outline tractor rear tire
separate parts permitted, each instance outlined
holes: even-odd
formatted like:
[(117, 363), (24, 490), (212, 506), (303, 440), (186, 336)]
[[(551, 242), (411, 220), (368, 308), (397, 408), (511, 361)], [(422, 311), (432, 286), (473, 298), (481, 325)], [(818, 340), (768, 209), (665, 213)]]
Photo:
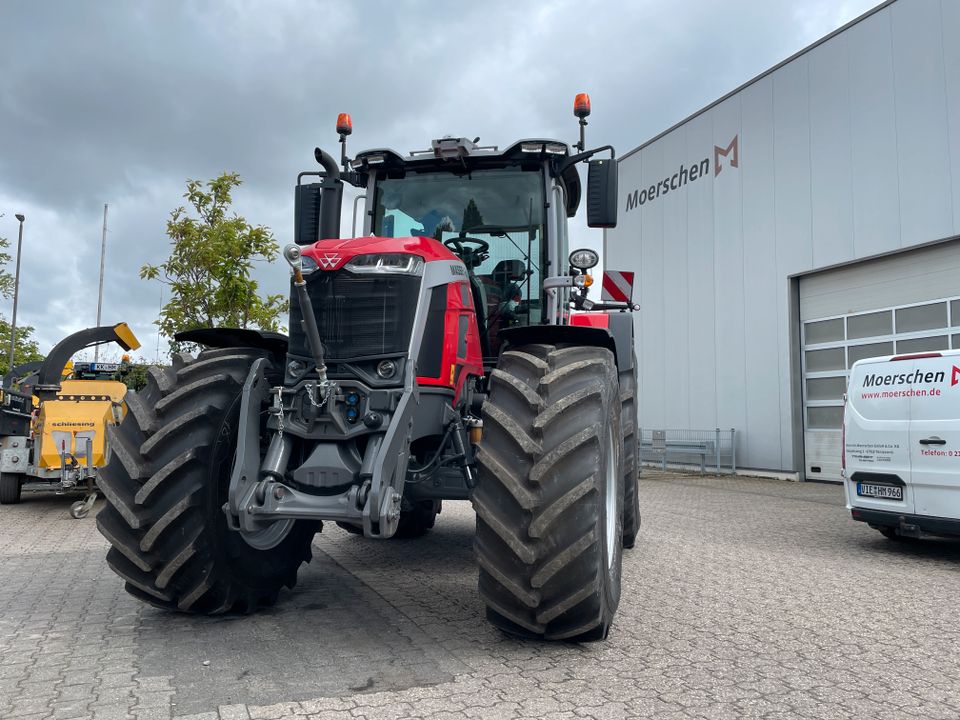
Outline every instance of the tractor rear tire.
[(639, 439), (637, 431), (637, 368), (636, 355), (634, 351), (632, 369), (620, 372), (619, 377), (621, 404), (621, 421), (623, 432), (624, 476), (623, 548), (634, 548), (641, 521), (638, 486), (639, 478)]
[(620, 394), (614, 357), (607, 349), (581, 346), (527, 345), (504, 352), (490, 379), (490, 394), (483, 406), (483, 434), (477, 454), (478, 483), (471, 497), (477, 516), (475, 552), (479, 568), (479, 592), (492, 624), (511, 634), (542, 639), (588, 641), (606, 638), (620, 599), (624, 481)]
[(21, 500), (21, 494), (23, 474), (3, 473), (0, 476), (0, 504), (18, 504)]
[(402, 511), (399, 520), (397, 530), (393, 537), (401, 539), (411, 539), (421, 537), (434, 527), (437, 515), (440, 509), (440, 502), (432, 500), (416, 501), (410, 510)]
[(107, 504), (97, 517), (98, 529), (110, 542), (106, 563), (124, 580), (127, 592), (154, 606), (198, 614), (216, 614), (230, 611), (251, 612), (274, 604), (282, 587), (294, 587), (300, 564), (311, 561), (311, 542), (318, 524), (298, 520), (281, 543), (269, 550), (258, 550), (247, 544), (240, 533), (229, 529), (222, 507), (226, 500), (237, 437), (242, 388), (253, 362), (266, 353), (245, 347), (203, 351), (196, 359), (178, 354), (171, 368), (150, 368), (146, 387), (138, 393), (127, 393), (127, 413), (121, 425), (108, 429), (112, 458), (102, 470), (98, 484)]

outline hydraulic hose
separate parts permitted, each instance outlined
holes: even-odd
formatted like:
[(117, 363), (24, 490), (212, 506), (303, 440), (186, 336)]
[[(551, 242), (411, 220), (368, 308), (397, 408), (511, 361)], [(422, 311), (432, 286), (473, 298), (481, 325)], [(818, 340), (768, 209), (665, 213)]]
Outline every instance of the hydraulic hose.
[(293, 281), (302, 315), (301, 325), (306, 336), (316, 367), (319, 379), (319, 386), (325, 389), (327, 384), (327, 370), (324, 358), (324, 353), (312, 304), (306, 289), (306, 284), (302, 272), (301, 250), (299, 246), (292, 244), (286, 246), (284, 250), (284, 257), (291, 266), (293, 273)]

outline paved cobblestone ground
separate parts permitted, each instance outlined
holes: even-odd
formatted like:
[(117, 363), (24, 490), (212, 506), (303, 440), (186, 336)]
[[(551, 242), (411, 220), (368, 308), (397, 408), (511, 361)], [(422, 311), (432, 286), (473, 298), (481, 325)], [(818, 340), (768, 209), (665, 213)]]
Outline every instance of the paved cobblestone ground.
[(624, 597), (609, 641), (590, 645), (541, 644), (505, 638), (482, 620), (471, 553), (473, 514), (467, 503), (448, 503), (429, 537), (413, 541), (370, 542), (329, 527), (315, 542), (316, 560), (301, 573), (301, 584), (270, 613), (242, 618), (192, 618), (155, 611), (129, 598), (103, 561), (106, 546), (91, 521), (71, 521), (64, 498), (28, 496), (23, 504), (0, 509), (0, 718), (45, 718), (242, 720), (297, 715), (315, 718), (745, 718), (960, 718), (960, 542), (937, 540), (895, 544), (846, 516), (839, 487), (744, 478), (716, 478), (649, 472), (642, 483), (643, 525), (637, 548), (624, 554)]

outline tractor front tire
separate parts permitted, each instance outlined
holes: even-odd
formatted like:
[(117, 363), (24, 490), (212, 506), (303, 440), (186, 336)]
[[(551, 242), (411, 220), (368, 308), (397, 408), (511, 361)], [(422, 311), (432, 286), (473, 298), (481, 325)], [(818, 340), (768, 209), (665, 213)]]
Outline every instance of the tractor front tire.
[(107, 504), (97, 517), (98, 528), (111, 545), (106, 563), (124, 580), (127, 592), (157, 607), (199, 614), (216, 614), (230, 611), (251, 612), (274, 604), (282, 587), (294, 587), (299, 566), (311, 559), (311, 542), (318, 525), (298, 520), (281, 543), (269, 550), (258, 550), (247, 544), (239, 532), (229, 529), (222, 507), (226, 500), (237, 437), (242, 388), (253, 362), (266, 354), (248, 347), (203, 351), (196, 359), (183, 355), (175, 356), (172, 368), (150, 368), (146, 387), (138, 393), (128, 393), (126, 399), (128, 411), (121, 425), (108, 429), (111, 459), (101, 472), (98, 484)]
[(638, 488), (639, 476), (639, 438), (637, 430), (637, 364), (635, 351), (633, 357), (633, 367), (629, 370), (624, 370), (619, 373), (621, 408), (621, 420), (623, 439), (624, 477), (623, 548), (634, 548), (641, 521)]
[(0, 476), (0, 504), (18, 504), (21, 500), (21, 494), (23, 475), (12, 473), (2, 473)]
[(491, 623), (508, 633), (541, 639), (586, 641), (606, 638), (620, 599), (623, 527), (624, 477), (620, 395), (615, 358), (607, 349), (583, 346), (527, 345), (504, 352), (490, 379), (490, 394), (483, 406), (483, 434), (477, 455), (479, 481), (471, 497), (477, 516), (475, 552), (479, 568), (479, 591)]

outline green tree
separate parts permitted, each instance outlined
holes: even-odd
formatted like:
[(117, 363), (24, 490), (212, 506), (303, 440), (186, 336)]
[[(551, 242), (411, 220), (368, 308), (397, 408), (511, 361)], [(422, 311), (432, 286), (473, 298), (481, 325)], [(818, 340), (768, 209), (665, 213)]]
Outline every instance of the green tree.
[(144, 388), (147, 383), (147, 377), (149, 368), (153, 366), (162, 367), (162, 366), (141, 356), (133, 361), (118, 373), (115, 379), (125, 383), (129, 390), (138, 391)]
[(7, 239), (0, 237), (0, 295), (5, 298), (9, 299), (13, 297), (15, 277), (5, 269), (12, 258), (8, 251), (10, 245)]
[(467, 232), (484, 224), (483, 219), (475, 200), (471, 198), (464, 210), (461, 226), (462, 231)]
[[(30, 362), (42, 360), (46, 357), (39, 350), (38, 343), (32, 336), (35, 329), (30, 326), (25, 326), (18, 323), (14, 353), (14, 367)], [(0, 375), (5, 375), (8, 370), (8, 358), (10, 338), (10, 322), (0, 314)]]
[(232, 190), (243, 182), (237, 173), (226, 173), (205, 183), (188, 179), (185, 195), (197, 216), (192, 218), (183, 206), (176, 208), (167, 223), (167, 232), (173, 246), (169, 258), (161, 266), (144, 265), (139, 272), (142, 279), (159, 280), (170, 287), (170, 300), (162, 307), (157, 323), (161, 335), (169, 340), (174, 351), (182, 349), (174, 339), (175, 333), (191, 329), (220, 326), (245, 328), (252, 327), (273, 331), (278, 330), (288, 307), (287, 297), (279, 294), (261, 297), (257, 281), (250, 275), (256, 261), (274, 261), (280, 250), (269, 229), (261, 225), (254, 226), (235, 213), (229, 216), (232, 200)]
[(451, 232), (455, 230), (452, 220), (448, 217), (443, 217), (437, 225), (434, 231), (434, 239), (442, 242), (444, 232)]
[[(32, 336), (35, 330), (32, 326), (17, 325), (16, 340), (14, 351), (14, 367), (25, 363), (44, 359), (44, 355), (40, 353), (37, 341)], [(10, 243), (4, 238), (0, 237), (0, 298), (9, 299), (13, 298), (15, 277), (5, 269), (12, 258), (8, 251)], [(0, 374), (6, 374), (8, 370), (8, 358), (10, 338), (10, 323), (4, 315), (0, 314)]]

